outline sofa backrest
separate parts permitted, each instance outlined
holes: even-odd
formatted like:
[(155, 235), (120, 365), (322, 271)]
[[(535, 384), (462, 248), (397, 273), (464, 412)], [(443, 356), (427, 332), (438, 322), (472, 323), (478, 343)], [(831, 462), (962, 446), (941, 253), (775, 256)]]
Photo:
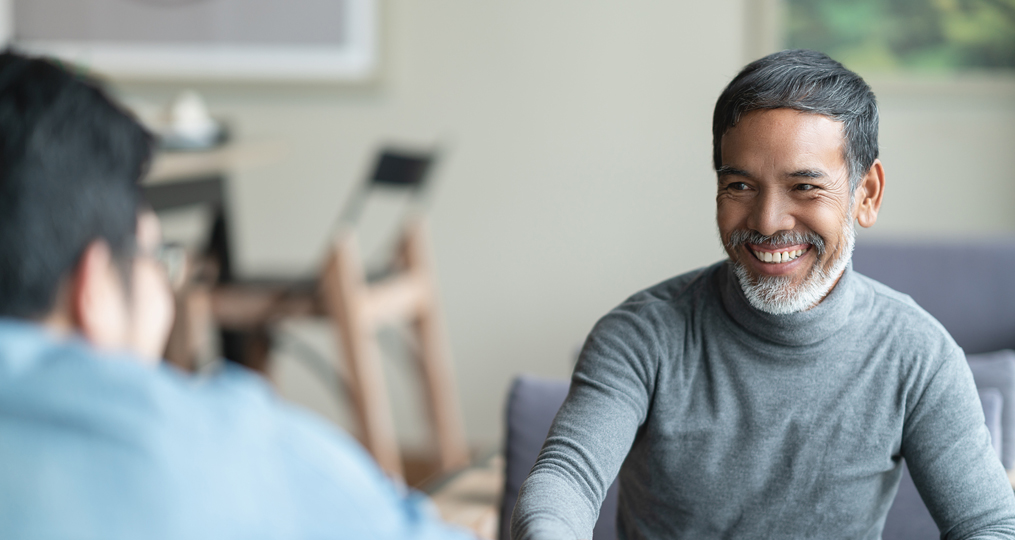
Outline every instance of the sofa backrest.
[(975, 355), (968, 355), (967, 359), (977, 388), (983, 390), (995, 389), (1000, 395), (999, 438), (992, 441), (1001, 451), (1002, 462), (1006, 469), (1015, 469), (1015, 351), (1009, 350), (1003, 350)]
[(909, 295), (921, 306), (941, 322), (967, 354), (988, 352), (1003, 349), (1015, 349), (1015, 239), (915, 243), (911, 241), (902, 242), (858, 241), (853, 256), (853, 266), (855, 270), (892, 288)]
[[(509, 393), (506, 409), (505, 470), (505, 484), (501, 506), (499, 540), (509, 540), (510, 518), (521, 486), (535, 462), (547, 436), (556, 413), (565, 400), (569, 387), (568, 380), (548, 379), (522, 375), (516, 378)], [(617, 488), (616, 480), (607, 492), (593, 536), (597, 540), (603, 539), (612, 540), (616, 538)]]

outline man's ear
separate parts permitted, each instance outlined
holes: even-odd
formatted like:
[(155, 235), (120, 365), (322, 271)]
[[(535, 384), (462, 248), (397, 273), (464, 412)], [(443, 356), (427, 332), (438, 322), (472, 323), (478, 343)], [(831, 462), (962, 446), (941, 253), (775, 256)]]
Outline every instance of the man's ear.
[(101, 348), (121, 348), (126, 338), (126, 299), (122, 279), (115, 266), (111, 251), (107, 243), (97, 239), (88, 245), (79, 261), (71, 281), (69, 304), (73, 325), (92, 344)]
[(876, 159), (858, 186), (854, 196), (856, 203), (854, 214), (859, 224), (867, 229), (875, 224), (881, 204), (885, 185), (885, 175), (881, 161)]

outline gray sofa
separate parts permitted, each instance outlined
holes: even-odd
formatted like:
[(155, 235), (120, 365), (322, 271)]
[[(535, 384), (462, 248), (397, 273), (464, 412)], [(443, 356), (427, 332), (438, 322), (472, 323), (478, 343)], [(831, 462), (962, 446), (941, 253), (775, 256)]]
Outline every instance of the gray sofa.
[[(1015, 290), (1015, 241), (942, 244), (885, 243), (858, 246), (853, 259), (856, 270), (911, 296), (945, 326), (966, 352), (980, 395), (986, 420), (996, 451), (1007, 469), (1015, 468), (1015, 351)], [(565, 380), (549, 380), (523, 376), (515, 380), (508, 397), (505, 447), (506, 471), (501, 513), (500, 539), (508, 540), (510, 517), (521, 485), (535, 461), (555, 414), (566, 396), (569, 383)], [(887, 518), (883, 540), (913, 540), (939, 537), (939, 531), (905, 470), (898, 493)], [(596, 540), (616, 539), (617, 484), (609, 490), (594, 531)]]

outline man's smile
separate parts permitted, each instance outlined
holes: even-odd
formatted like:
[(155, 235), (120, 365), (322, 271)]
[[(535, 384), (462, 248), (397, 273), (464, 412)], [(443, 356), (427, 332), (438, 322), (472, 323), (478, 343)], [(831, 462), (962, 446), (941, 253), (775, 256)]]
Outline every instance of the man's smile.
[(808, 268), (814, 261), (807, 255), (814, 251), (811, 243), (795, 244), (791, 245), (761, 244), (743, 243), (742, 249), (746, 256), (742, 256), (743, 262), (755, 275), (782, 276), (796, 275), (800, 272), (808, 272)]
[(806, 253), (810, 248), (811, 244), (801, 244), (785, 246), (746, 244), (750, 252), (761, 262), (775, 264), (786, 263), (794, 260)]

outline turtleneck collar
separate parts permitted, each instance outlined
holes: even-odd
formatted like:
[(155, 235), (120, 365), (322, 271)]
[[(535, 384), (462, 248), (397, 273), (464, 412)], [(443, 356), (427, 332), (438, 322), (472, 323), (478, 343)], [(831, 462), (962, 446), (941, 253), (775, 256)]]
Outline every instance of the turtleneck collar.
[(848, 263), (841, 277), (830, 293), (816, 306), (804, 312), (776, 315), (761, 311), (752, 306), (746, 297), (728, 260), (721, 264), (716, 276), (718, 288), (725, 310), (734, 322), (755, 336), (778, 345), (791, 346), (807, 346), (823, 341), (837, 332), (847, 323), (850, 313), (858, 301), (861, 288), (852, 269), (852, 262)]

